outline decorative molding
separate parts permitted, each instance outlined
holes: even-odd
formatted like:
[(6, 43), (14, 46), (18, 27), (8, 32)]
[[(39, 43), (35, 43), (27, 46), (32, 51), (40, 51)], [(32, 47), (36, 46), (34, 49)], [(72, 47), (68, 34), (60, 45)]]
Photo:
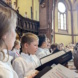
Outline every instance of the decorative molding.
[[(60, 33), (55, 32), (55, 34), (62, 35), (72, 36), (72, 34), (68, 34)], [(73, 36), (78, 36), (78, 34), (74, 34)]]
[(73, 36), (70, 34), (59, 33), (55, 32), (55, 34), (62, 35)]
[(44, 3), (40, 5), (43, 9), (44, 8), (46, 7), (45, 3)]
[(74, 36), (78, 36), (78, 34), (74, 34)]

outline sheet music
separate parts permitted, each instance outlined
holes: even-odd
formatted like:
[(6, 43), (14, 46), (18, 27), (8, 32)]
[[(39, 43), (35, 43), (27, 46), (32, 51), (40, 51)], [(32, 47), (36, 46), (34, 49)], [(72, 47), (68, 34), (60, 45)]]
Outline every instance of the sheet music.
[(46, 75), (44, 75), (40, 78), (75, 78), (76, 74), (77, 75), (74, 71), (70, 70), (67, 68), (59, 64), (56, 66), (45, 74)]
[(61, 52), (58, 52), (54, 54), (52, 54), (41, 59), (41, 64), (44, 64), (52, 60), (61, 56), (65, 54), (65, 52), (63, 51), (59, 51)]

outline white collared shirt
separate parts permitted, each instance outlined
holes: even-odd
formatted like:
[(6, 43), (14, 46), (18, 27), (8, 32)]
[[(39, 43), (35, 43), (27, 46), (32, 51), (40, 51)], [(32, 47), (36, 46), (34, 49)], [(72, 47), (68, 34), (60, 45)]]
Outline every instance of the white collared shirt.
[[(2, 61), (0, 61), (0, 71), (1, 69), (0, 74), (1, 77), (2, 75), (2, 78), (18, 78), (17, 74), (16, 73), (12, 68), (11, 63), (12, 58), (13, 57), (9, 56), (9, 60), (8, 58), (7, 51), (5, 48), (3, 51), (5, 55), (5, 59)], [(1, 51), (0, 53), (0, 60), (3, 58)], [(8, 59), (8, 61), (6, 60)]]
[(19, 78), (23, 78), (27, 76), (28, 75), (32, 75), (30, 74), (34, 73), (35, 69), (37, 66), (35, 62), (36, 61), (33, 61), (32, 57), (30, 55), (23, 53), (20, 54), (22, 55), (18, 57), (14, 60), (13, 65), (14, 70), (16, 71), (19, 77)]
[(17, 57), (21, 54), (18, 53), (21, 51), (14, 48), (12, 51), (16, 54), (16, 58)]
[(49, 49), (46, 48), (45, 50), (44, 48), (46, 55), (50, 55), (51, 54), (49, 50)]
[(36, 67), (39, 67), (41, 64), (39, 58), (35, 55), (30, 55), (30, 56), (33, 60), (34, 64), (35, 62)]
[(47, 56), (46, 51), (45, 53), (45, 49), (39, 48), (38, 49), (36, 53), (36, 55), (39, 59), (44, 57)]
[(32, 58), (31, 55), (23, 53), (21, 53), (21, 57), (22, 57), (28, 65), (30, 62), (31, 65), (31, 69), (35, 69), (37, 66), (35, 62)]
[(7, 54), (7, 50), (5, 48), (3, 51), (4, 53), (4, 58), (5, 56), (4, 60), (3, 57), (3, 55), (1, 51), (0, 54), (0, 59), (1, 61), (3, 59), (3, 63), (4, 62), (7, 63), (11, 68), (12, 66), (11, 67), (11, 62), (13, 58), (13, 57)]

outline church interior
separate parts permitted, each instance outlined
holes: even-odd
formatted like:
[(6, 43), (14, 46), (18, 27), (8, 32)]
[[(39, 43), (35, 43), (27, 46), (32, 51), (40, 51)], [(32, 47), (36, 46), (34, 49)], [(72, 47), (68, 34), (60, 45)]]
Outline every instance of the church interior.
[[(17, 16), (16, 33), (16, 42), (13, 44), (15, 44), (11, 51), (9, 51), (9, 56), (10, 54), (13, 58), (12, 63), (13, 69), (16, 73), (19, 76), (17, 77), (5, 77), (7, 78), (78, 78), (78, 0), (0, 0), (0, 5), (4, 6), (5, 8), (7, 7), (11, 10), (15, 12)], [(42, 70), (45, 70), (47, 66), (54, 68), (54, 66), (59, 66), (60, 70), (64, 70), (62, 71), (66, 72), (68, 70), (70, 72), (60, 74), (61, 75), (56, 77), (52, 75), (49, 77), (47, 74), (42, 76), (41, 74)], [(28, 36), (25, 38), (25, 36), (29, 34), (30, 35), (31, 35), (31, 37), (31, 38), (37, 40), (33, 37), (39, 36), (38, 37), (39, 44), (34, 46), (39, 48), (38, 49), (35, 54), (32, 54), (29, 49), (30, 48), (32, 52), (33, 52), (34, 48), (32, 50), (31, 45), (29, 48), (29, 43), (30, 44), (32, 40), (29, 39), (30, 38), (30, 36)], [(29, 69), (28, 69), (30, 64), (31, 66), (30, 68), (37, 70), (39, 70), (35, 72), (33, 69), (33, 71), (34, 73), (38, 73), (37, 74), (32, 76), (31, 73), (33, 74), (31, 70)], [(47, 40), (44, 42), (47, 42), (47, 48), (44, 47), (46, 44), (42, 41)], [(25, 41), (23, 38), (28, 39), (30, 40), (27, 42), (25, 42)], [(62, 69), (62, 66), (63, 66), (68, 69), (67, 70), (65, 69), (66, 70)], [(20, 49), (18, 53), (18, 50), (16, 51), (15, 47)], [(43, 53), (40, 48), (43, 47), (41, 48), (45, 49)], [(25, 60), (22, 60), (23, 55), (25, 58)], [(33, 61), (30, 62), (30, 58), (32, 58)], [(16, 54), (15, 55), (11, 53), (12, 51)], [(33, 64), (35, 63), (32, 63), (36, 61), (36, 65)], [(55, 74), (55, 75), (58, 73), (56, 73), (52, 70)], [(15, 45), (19, 44), (19, 46), (17, 46)], [(21, 54), (24, 50), (25, 52)], [(39, 53), (39, 51), (42, 52), (42, 53)], [(6, 78), (4, 77), (0, 77), (1, 78)], [(26, 55), (27, 53), (29, 56)], [(44, 38), (45, 36), (46, 38), (46, 39)], [(28, 59), (29, 61), (29, 62), (27, 61)], [(58, 65), (59, 63), (61, 65)], [(20, 65), (17, 64), (19, 63)], [(19, 67), (20, 69), (17, 68)], [(42, 77), (39, 76), (41, 75)], [(27, 32), (28, 34), (26, 34)], [(26, 43), (26, 45), (24, 44)], [(28, 56), (26, 57), (24, 56)], [(26, 60), (26, 64), (25, 62)], [(25, 69), (24, 67), (25, 65)], [(72, 71), (74, 72), (71, 72)], [(68, 73), (70, 74), (67, 74)]]
[[(78, 15), (77, 6), (78, 8), (78, 1), (76, 0), (25, 0), (21, 2), (21, 0), (4, 0), (5, 2), (11, 6), (14, 10), (19, 11), (19, 17), (18, 15), (19, 21), (18, 20), (19, 24), (18, 31), (17, 35), (18, 33), (18, 38), (26, 32), (33, 32), (37, 34), (46, 34), (49, 39), (50, 39), (52, 43), (58, 43), (56, 44), (63, 43), (65, 46), (69, 44), (73, 44), (77, 43), (78, 35), (77, 29), (78, 27), (77, 19)], [(61, 4), (62, 5), (57, 4), (60, 2), (64, 4), (63, 5)], [(24, 30), (24, 26), (28, 28), (26, 28)], [(20, 18), (24, 20), (21, 21)], [(63, 6), (63, 8), (60, 7)], [(20, 20), (21, 22), (19, 22)], [(24, 25), (21, 25), (22, 24)], [(35, 29), (36, 28), (38, 29)]]

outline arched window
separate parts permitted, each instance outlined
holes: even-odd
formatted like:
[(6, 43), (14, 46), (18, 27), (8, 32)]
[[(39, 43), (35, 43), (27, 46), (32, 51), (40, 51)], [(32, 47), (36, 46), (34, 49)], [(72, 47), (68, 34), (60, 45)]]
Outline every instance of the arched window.
[(64, 3), (62, 2), (58, 2), (58, 29), (62, 30), (66, 30), (67, 29), (66, 24), (66, 7)]

